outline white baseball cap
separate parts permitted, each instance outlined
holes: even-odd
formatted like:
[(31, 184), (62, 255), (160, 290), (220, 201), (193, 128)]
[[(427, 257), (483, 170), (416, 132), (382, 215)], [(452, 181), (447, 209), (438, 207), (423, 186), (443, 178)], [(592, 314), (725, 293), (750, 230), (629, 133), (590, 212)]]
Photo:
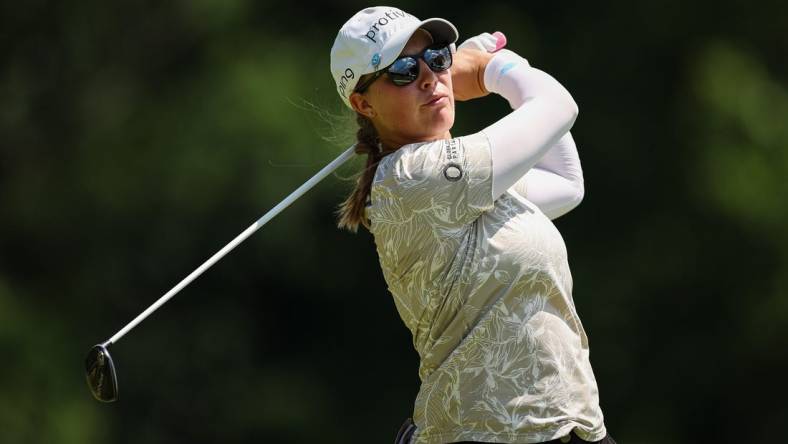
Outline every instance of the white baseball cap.
[(338, 34), (331, 50), (331, 69), (339, 95), (347, 106), (351, 107), (349, 98), (361, 76), (378, 71), (394, 62), (414, 32), (420, 28), (429, 32), (435, 42), (454, 44), (458, 38), (457, 28), (447, 20), (439, 18), (432, 18), (421, 21), (412, 15), (395, 7), (378, 6), (364, 9), (358, 12), (343, 25)]

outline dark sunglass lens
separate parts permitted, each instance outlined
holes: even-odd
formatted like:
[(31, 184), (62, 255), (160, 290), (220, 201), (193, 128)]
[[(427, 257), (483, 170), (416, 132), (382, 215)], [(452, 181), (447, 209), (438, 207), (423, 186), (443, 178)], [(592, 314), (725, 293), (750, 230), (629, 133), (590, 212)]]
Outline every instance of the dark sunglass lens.
[(452, 62), (452, 58), (450, 50), (447, 46), (439, 49), (430, 49), (425, 52), (424, 58), (430, 68), (436, 72), (445, 70), (451, 67)]
[(418, 77), (419, 71), (418, 61), (412, 57), (404, 57), (396, 60), (388, 69), (388, 75), (395, 84), (400, 85), (405, 85), (415, 80)]
[(97, 400), (105, 402), (111, 402), (117, 400), (118, 391), (117, 378), (113, 361), (109, 354), (108, 350), (102, 345), (95, 345), (89, 352), (85, 362), (87, 382), (93, 395)]

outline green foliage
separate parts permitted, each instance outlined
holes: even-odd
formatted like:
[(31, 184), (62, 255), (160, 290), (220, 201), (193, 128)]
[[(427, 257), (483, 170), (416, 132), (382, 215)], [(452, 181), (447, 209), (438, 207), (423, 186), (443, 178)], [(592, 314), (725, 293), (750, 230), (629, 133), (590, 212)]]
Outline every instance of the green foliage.
[(785, 120), (788, 115), (788, 88), (770, 74), (764, 65), (752, 53), (728, 44), (716, 43), (705, 48), (696, 62), (692, 87), (696, 92), (700, 103), (698, 128), (699, 162), (703, 170), (706, 187), (698, 188), (732, 218), (740, 220), (745, 229), (777, 242), (787, 242), (788, 207), (785, 203), (788, 187), (785, 178), (788, 174), (788, 125)]

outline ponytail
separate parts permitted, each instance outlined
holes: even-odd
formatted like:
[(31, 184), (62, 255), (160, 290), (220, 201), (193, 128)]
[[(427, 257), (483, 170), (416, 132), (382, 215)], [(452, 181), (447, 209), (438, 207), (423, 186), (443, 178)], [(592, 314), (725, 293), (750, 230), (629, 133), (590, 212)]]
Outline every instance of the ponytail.
[(384, 156), (376, 129), (371, 121), (361, 114), (357, 113), (357, 122), (359, 127), (356, 133), (357, 142), (355, 146), (355, 153), (360, 155), (367, 154), (366, 164), (356, 181), (355, 188), (337, 210), (338, 218), (338, 227), (356, 233), (360, 224), (369, 229), (369, 223), (365, 215), (366, 203), (371, 190), (371, 186), (378, 163)]

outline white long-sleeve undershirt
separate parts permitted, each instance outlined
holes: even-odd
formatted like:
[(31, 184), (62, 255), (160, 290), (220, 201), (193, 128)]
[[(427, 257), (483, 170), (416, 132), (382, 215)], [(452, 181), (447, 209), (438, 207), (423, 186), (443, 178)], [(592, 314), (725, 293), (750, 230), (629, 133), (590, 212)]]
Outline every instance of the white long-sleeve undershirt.
[(575, 143), (569, 131), (578, 114), (578, 108), (568, 91), (550, 75), (529, 65), (527, 61), (512, 51), (503, 49), (497, 52), (487, 65), (484, 76), (485, 88), (506, 98), (514, 111), (483, 130), (490, 140), (493, 169), (493, 197), (497, 199), (510, 188), (538, 206), (544, 214), (553, 219), (565, 214), (579, 204), (584, 195), (583, 175)]

